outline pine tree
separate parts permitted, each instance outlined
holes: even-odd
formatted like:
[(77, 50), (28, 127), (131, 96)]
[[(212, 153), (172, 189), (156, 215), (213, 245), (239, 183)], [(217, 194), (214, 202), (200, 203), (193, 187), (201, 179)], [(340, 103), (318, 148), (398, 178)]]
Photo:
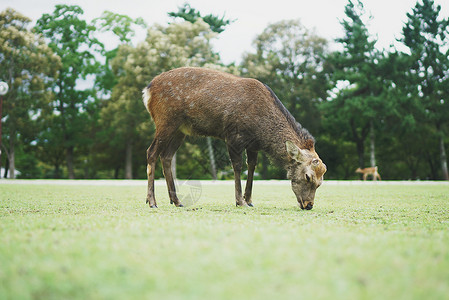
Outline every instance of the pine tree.
[(356, 145), (358, 156), (358, 167), (365, 168), (365, 141), (370, 136), (371, 163), (375, 164), (374, 151), (375, 140), (374, 131), (377, 123), (388, 109), (391, 104), (384, 101), (383, 93), (384, 88), (380, 73), (379, 62), (382, 58), (382, 53), (375, 48), (376, 40), (371, 37), (363, 19), (366, 14), (362, 2), (358, 1), (356, 3), (349, 1), (345, 8), (346, 17), (341, 23), (346, 35), (336, 40), (343, 46), (343, 50), (332, 53), (328, 59), (333, 69), (332, 80), (334, 84), (332, 99), (323, 105), (325, 116), (325, 125), (334, 130), (335, 135), (352, 140)]
[(178, 12), (169, 12), (168, 15), (174, 18), (181, 18), (191, 23), (195, 23), (199, 18), (202, 18), (204, 22), (208, 24), (211, 30), (217, 33), (222, 33), (225, 29), (225, 27), (231, 24), (234, 20), (226, 20), (224, 16), (220, 18), (220, 17), (211, 14), (202, 16), (200, 12), (194, 8), (193, 8), (186, 2), (184, 5), (178, 8)]
[(439, 142), (440, 164), (444, 180), (449, 180), (447, 161), (445, 146), (445, 132), (449, 123), (449, 101), (448, 97), (449, 81), (449, 51), (447, 47), (449, 43), (449, 19), (443, 19), (439, 17), (441, 9), (441, 5), (435, 5), (434, 0), (423, 0), (416, 4), (411, 13), (406, 14), (408, 19), (402, 31), (403, 35), (402, 42), (410, 49), (409, 58), (410, 70), (407, 74), (408, 84), (414, 87), (410, 94), (411, 97), (417, 97), (421, 103), (424, 117), (422, 125), (429, 124), (435, 128), (436, 136)]

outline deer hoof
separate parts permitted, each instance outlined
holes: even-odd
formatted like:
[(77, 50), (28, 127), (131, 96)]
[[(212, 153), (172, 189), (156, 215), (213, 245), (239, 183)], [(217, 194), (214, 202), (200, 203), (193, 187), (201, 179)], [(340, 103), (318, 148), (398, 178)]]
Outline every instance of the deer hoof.
[(150, 208), (158, 208), (157, 205), (151, 205)]
[(248, 206), (253, 207), (255, 206), (251, 203), (249, 203)]
[(183, 204), (179, 204), (179, 205), (176, 206), (178, 207), (184, 207), (184, 205)]

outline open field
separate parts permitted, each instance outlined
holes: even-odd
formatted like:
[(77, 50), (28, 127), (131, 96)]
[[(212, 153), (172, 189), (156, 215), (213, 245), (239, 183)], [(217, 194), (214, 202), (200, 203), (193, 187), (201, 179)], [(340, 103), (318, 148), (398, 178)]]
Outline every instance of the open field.
[(233, 183), (186, 182), (179, 187), (181, 197), (193, 204), (183, 209), (170, 206), (165, 186), (160, 183), (155, 187), (159, 208), (151, 210), (144, 203), (146, 190), (145, 181), (89, 181), (15, 181), (0, 181), (0, 299), (334, 299), (447, 299), (449, 292), (449, 183), (392, 183), (328, 182), (318, 189), (314, 210), (301, 211), (287, 182), (254, 182), (254, 208), (235, 208)]

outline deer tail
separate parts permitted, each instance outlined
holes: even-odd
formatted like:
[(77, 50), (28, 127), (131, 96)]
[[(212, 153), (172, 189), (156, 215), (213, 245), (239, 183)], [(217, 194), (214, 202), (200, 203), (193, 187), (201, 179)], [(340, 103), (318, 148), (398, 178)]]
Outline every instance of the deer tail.
[(149, 108), (149, 104), (151, 99), (151, 92), (150, 94), (151, 82), (149, 85), (142, 90), (142, 97), (143, 103), (146, 109), (150, 112)]

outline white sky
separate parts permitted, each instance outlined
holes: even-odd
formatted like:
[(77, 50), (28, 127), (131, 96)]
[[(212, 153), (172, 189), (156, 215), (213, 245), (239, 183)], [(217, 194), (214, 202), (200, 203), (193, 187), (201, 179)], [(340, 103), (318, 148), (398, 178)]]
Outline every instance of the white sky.
[[(255, 37), (265, 29), (267, 25), (281, 20), (292, 19), (299, 19), (309, 29), (315, 28), (317, 33), (331, 41), (343, 34), (342, 27), (339, 22), (344, 16), (344, 7), (348, 0), (277, 0), (273, 1), (247, 0), (228, 0), (224, 1), (204, 0), (189, 0), (190, 5), (204, 14), (212, 13), (221, 16), (225, 14), (226, 19), (236, 19), (218, 38), (214, 43), (216, 51), (220, 52), (223, 62), (228, 63), (235, 61), (239, 62), (244, 52), (253, 51), (252, 42)], [(57, 0), (0, 0), (0, 11), (10, 7), (31, 18), (34, 22), (44, 13), (52, 13), (56, 4), (77, 4), (85, 11), (84, 17), (89, 21), (101, 15), (106, 10), (127, 15), (134, 18), (141, 17), (150, 25), (154, 23), (166, 24), (169, 19), (167, 12), (175, 11), (187, 1), (184, 0)], [(388, 48), (401, 34), (401, 30), (406, 19), (406, 13), (411, 11), (417, 0), (363, 0), (366, 11), (372, 15), (373, 19), (368, 23), (371, 34), (378, 36), (378, 48)], [(434, 0), (442, 6), (441, 16), (449, 17), (449, 3), (445, 0)], [(141, 32), (137, 38), (143, 40), (145, 33)]]

